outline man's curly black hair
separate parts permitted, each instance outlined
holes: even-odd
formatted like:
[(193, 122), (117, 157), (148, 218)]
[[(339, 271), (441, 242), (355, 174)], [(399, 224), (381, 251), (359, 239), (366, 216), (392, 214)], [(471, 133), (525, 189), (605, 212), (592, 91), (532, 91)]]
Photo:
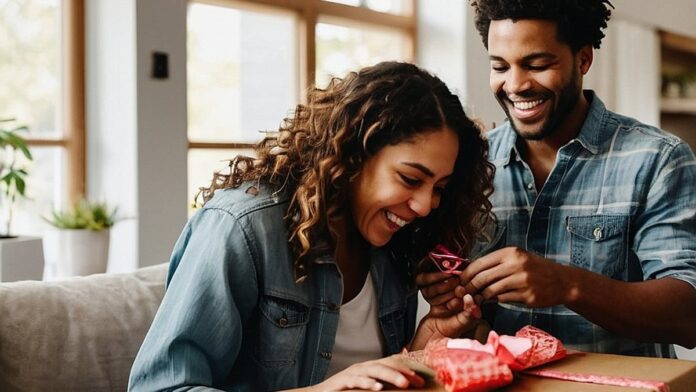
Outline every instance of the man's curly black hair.
[(525, 19), (539, 19), (557, 22), (559, 41), (567, 43), (574, 53), (589, 44), (598, 50), (604, 35), (602, 29), (606, 28), (611, 14), (609, 7), (614, 8), (609, 0), (472, 0), (471, 3), (475, 10), (475, 24), (482, 38), (485, 47), (488, 48), (488, 32), (491, 21), (510, 19), (514, 21)]

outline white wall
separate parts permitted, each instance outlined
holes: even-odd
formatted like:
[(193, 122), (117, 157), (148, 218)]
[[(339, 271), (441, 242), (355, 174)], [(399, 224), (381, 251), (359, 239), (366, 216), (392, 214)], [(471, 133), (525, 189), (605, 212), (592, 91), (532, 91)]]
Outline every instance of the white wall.
[(135, 54), (135, 3), (131, 1), (116, 1), (99, 0), (86, 2), (86, 117), (87, 139), (87, 192), (89, 197), (104, 200), (119, 207), (119, 217), (129, 217), (117, 223), (112, 230), (110, 252), (111, 270), (134, 269), (137, 265), (137, 182), (137, 164), (136, 160), (137, 138), (137, 115)]
[[(138, 144), (137, 160), (138, 164), (139, 267), (168, 261), (174, 243), (187, 219), (187, 140), (186, 65), (186, 0), (135, 0), (137, 15), (136, 21), (137, 59)], [(169, 78), (164, 80), (150, 78), (153, 51), (166, 52), (169, 56)]]
[(488, 55), (476, 30), (473, 21), (473, 11), (466, 1), (454, 0), (430, 0), (427, 7), (422, 1), (418, 11), (418, 46), (417, 61), (419, 65), (439, 76), (453, 91), (459, 95), (469, 115), (481, 119), (488, 128), (494, 123), (498, 126), (506, 117), (491, 93), (488, 81), (489, 69)]
[[(113, 228), (109, 271), (123, 271), (167, 261), (173, 245), (186, 219), (186, 4), (185, 0), (91, 0), (86, 3), (87, 109), (88, 154), (87, 158), (88, 196), (103, 199), (119, 206), (119, 215), (125, 218)], [(151, 51), (163, 51), (169, 53), (170, 78), (166, 80), (150, 79)]]

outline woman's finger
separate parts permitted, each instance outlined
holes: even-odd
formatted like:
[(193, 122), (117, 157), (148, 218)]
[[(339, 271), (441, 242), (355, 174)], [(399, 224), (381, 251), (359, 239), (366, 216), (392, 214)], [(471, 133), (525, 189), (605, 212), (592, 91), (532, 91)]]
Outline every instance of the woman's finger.
[(347, 373), (352, 376), (369, 377), (381, 383), (389, 383), (400, 388), (407, 388), (410, 384), (410, 378), (418, 377), (415, 372), (396, 358), (389, 357), (378, 360), (366, 362), (351, 366), (347, 369)]
[(439, 295), (427, 297), (424, 293), (423, 296), (425, 300), (432, 306), (436, 306), (441, 305), (446, 303), (452, 299), (456, 297), (454, 291), (449, 291)]
[(457, 310), (462, 309), (463, 302), (462, 301), (462, 297), (456, 297), (455, 295), (455, 297), (449, 300), (445, 305), (446, 309), (453, 311)]
[(464, 313), (469, 315), (469, 317), (473, 317), (477, 319), (480, 319), (482, 315), (481, 310), (472, 295), (468, 294), (463, 297), (463, 306), (462, 308)]
[(453, 276), (442, 272), (427, 272), (425, 273), (421, 273), (417, 274), (416, 279), (416, 283), (418, 287), (424, 286), (428, 286), (433, 284), (447, 279)]

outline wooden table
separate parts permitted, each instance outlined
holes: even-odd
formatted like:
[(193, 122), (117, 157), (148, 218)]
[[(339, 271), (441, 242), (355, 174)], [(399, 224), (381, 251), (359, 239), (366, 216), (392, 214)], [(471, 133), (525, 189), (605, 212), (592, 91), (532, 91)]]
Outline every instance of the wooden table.
[[(696, 392), (696, 361), (623, 356), (607, 354), (587, 353), (578, 353), (539, 368), (566, 372), (628, 377), (644, 380), (662, 381), (668, 384), (670, 392)], [(497, 390), (502, 391), (519, 391), (532, 392), (536, 391), (605, 392), (639, 392), (648, 390), (643, 389), (594, 384), (557, 380), (516, 374), (513, 383)], [(423, 367), (414, 366), (420, 372), (426, 372), (429, 376), (428, 384), (422, 389), (411, 389), (425, 392), (445, 392), (444, 388), (433, 381), (433, 371)], [(400, 389), (386, 388), (385, 391), (400, 391)]]

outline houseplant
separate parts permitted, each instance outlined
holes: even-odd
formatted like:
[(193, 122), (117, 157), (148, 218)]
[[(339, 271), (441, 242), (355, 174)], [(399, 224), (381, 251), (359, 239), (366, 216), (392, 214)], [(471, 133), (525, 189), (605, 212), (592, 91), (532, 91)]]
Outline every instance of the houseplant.
[(116, 208), (109, 207), (106, 203), (90, 201), (82, 198), (66, 210), (54, 210), (50, 217), (45, 217), (46, 221), (57, 229), (47, 235), (46, 250), (51, 259), (48, 264), (55, 268), (55, 277), (65, 277), (79, 275), (87, 275), (107, 272), (110, 229), (116, 221)]
[(11, 228), (15, 205), (18, 199), (26, 197), (26, 178), (28, 174), (24, 168), (23, 163), (34, 160), (25, 140), (18, 134), (27, 130), (26, 126), (12, 126), (13, 119), (0, 120), (0, 281), (10, 281), (42, 278), (44, 263), (42, 239), (37, 237), (17, 236), (12, 233)]
[[(21, 153), (29, 162), (33, 159), (25, 140), (17, 133), (28, 130), (26, 126), (12, 127), (8, 127), (0, 126), (0, 205), (2, 210), (0, 220), (0, 238), (11, 238), (11, 226), (14, 207), (17, 197), (25, 197), (26, 181), (27, 172), (21, 165), (19, 161)], [(0, 120), (0, 125), (15, 121), (13, 119)]]

